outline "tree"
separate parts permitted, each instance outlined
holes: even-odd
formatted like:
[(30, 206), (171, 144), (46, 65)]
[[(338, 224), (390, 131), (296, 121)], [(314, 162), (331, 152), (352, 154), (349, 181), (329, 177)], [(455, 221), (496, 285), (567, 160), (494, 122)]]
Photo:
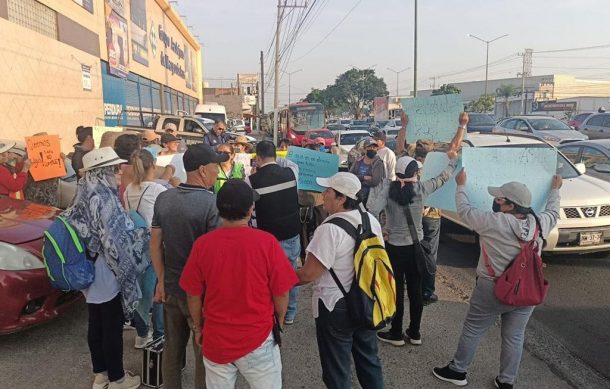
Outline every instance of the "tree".
[(433, 96), (439, 95), (454, 94), (460, 94), (461, 90), (455, 86), (451, 84), (444, 84), (439, 87), (439, 89), (434, 89), (432, 93)]
[(496, 96), (504, 98), (504, 117), (508, 116), (509, 106), (509, 101), (508, 99), (512, 96), (516, 95), (518, 89), (516, 86), (512, 85), (507, 85), (503, 84), (498, 88), (496, 90)]
[(495, 97), (491, 95), (482, 95), (479, 99), (472, 101), (468, 104), (468, 110), (474, 112), (489, 112), (494, 110), (495, 106)]

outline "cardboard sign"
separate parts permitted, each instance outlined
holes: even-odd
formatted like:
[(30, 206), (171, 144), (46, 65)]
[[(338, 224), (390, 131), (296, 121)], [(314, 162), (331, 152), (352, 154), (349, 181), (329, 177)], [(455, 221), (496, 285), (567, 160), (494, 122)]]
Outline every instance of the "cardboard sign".
[(299, 190), (309, 190), (318, 192), (322, 192), (326, 189), (316, 184), (316, 178), (319, 177), (327, 178), (337, 173), (339, 165), (339, 155), (324, 153), (304, 148), (291, 146), (288, 151), (287, 159), (297, 164), (299, 168), (298, 182), (297, 186)]
[(60, 139), (58, 135), (44, 135), (42, 136), (25, 137), (28, 158), (32, 163), (31, 167), (29, 171), (35, 181), (47, 180), (53, 178), (62, 177), (66, 175), (66, 169), (64, 161), (61, 155)]
[(432, 140), (435, 142), (450, 142), (455, 134), (458, 124), (459, 115), (463, 110), (463, 103), (461, 95), (455, 94), (425, 97), (407, 98), (401, 99), (402, 108), (408, 116), (407, 141), (410, 145), (420, 139), (425, 140)]
[(92, 137), (93, 135), (94, 143), (96, 148), (99, 148), (103, 134), (106, 132), (122, 132), (124, 128), (120, 127), (111, 127), (97, 126), (93, 126)]
[[(462, 167), (462, 161), (460, 159), (450, 179), (440, 188), (427, 197), (424, 203), (426, 206), (453, 211), (456, 212), (455, 200), (455, 196), (457, 185), (455, 181), (455, 177)], [(447, 167), (449, 163), (449, 159), (446, 153), (438, 152), (431, 152), (427, 154), (423, 168), (422, 173), (421, 181), (425, 181), (434, 178), (443, 172)]]
[(175, 167), (175, 171), (174, 176), (179, 178), (182, 183), (186, 182), (186, 172), (184, 166), (183, 159), (184, 153), (178, 153), (171, 155), (163, 155), (156, 158), (155, 164), (158, 166), (165, 167), (170, 164)]

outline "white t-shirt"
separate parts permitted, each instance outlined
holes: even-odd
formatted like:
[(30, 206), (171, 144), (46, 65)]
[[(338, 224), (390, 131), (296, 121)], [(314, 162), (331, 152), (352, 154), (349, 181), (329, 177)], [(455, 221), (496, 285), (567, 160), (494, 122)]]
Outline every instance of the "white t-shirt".
[(126, 210), (136, 210), (146, 222), (149, 227), (151, 225), (154, 212), (154, 204), (159, 194), (167, 190), (164, 186), (156, 182), (145, 181), (141, 183), (139, 189), (133, 184), (128, 185), (124, 193), (124, 202)]
[[(339, 226), (328, 223), (323, 223), (316, 230), (313, 237), (306, 250), (317, 258), (326, 269), (332, 268), (346, 291), (350, 290), (354, 274), (354, 253), (355, 241)], [(314, 318), (318, 318), (318, 300), (321, 299), (328, 310), (332, 312), (336, 303), (343, 295), (328, 270), (326, 270), (313, 284), (312, 309)], [(361, 218), (359, 210), (352, 210), (331, 215), (325, 221), (336, 217), (340, 217), (348, 221), (356, 227), (361, 224)], [(382, 238), (382, 229), (376, 218), (369, 213), (371, 228), (374, 234)]]
[(387, 147), (382, 147), (384, 148), (378, 150), (377, 155), (383, 160), (385, 169), (386, 176), (390, 181), (394, 181), (396, 178), (395, 170), (396, 162), (396, 158), (395, 154), (392, 150)]

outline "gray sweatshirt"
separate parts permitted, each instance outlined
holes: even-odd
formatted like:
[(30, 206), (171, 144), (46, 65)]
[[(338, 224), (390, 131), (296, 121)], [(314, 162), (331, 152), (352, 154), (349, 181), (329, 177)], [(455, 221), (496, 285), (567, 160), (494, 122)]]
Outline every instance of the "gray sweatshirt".
[[(534, 239), (536, 223), (534, 216), (529, 214), (525, 219), (519, 219), (512, 215), (499, 212), (488, 212), (477, 209), (471, 206), (464, 186), (458, 186), (456, 193), (456, 206), (460, 219), (472, 230), (479, 234), (481, 247), (484, 247), (492, 267), (497, 277), (501, 275), (521, 250), (519, 240), (528, 242)], [(545, 211), (538, 215), (542, 231), (542, 236), (546, 237), (555, 226), (559, 217), (560, 196), (558, 190), (551, 190), (547, 202)], [(493, 279), (486, 268), (481, 249), (477, 270), (477, 275), (488, 279)], [(542, 238), (538, 238), (539, 246), (541, 251), (543, 243)]]

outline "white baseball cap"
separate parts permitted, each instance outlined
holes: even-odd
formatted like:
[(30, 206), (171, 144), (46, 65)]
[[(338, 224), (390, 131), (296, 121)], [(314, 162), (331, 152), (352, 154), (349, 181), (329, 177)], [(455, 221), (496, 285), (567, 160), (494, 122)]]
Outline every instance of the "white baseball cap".
[(83, 172), (98, 168), (116, 165), (128, 162), (128, 161), (119, 158), (113, 148), (109, 147), (104, 147), (92, 150), (87, 153), (83, 156), (83, 168), (79, 170)]
[(358, 193), (361, 189), (361, 185), (360, 181), (354, 174), (346, 172), (339, 172), (334, 175), (325, 179), (320, 177), (316, 178), (317, 184), (323, 187), (331, 188), (337, 191), (354, 200), (358, 200)]
[(8, 151), (15, 146), (15, 142), (14, 141), (4, 140), (0, 140), (0, 154)]
[(488, 187), (489, 194), (495, 198), (504, 198), (508, 200), (513, 203), (525, 208), (530, 208), (532, 203), (532, 196), (530, 191), (525, 184), (518, 182), (513, 181), (505, 184), (499, 187)]
[(395, 173), (405, 174), (405, 172), (407, 167), (412, 161), (416, 161), (419, 169), (420, 168), (421, 169), (423, 165), (422, 166), (421, 162), (417, 161), (413, 158), (408, 156), (403, 156), (396, 161), (395, 169)]

